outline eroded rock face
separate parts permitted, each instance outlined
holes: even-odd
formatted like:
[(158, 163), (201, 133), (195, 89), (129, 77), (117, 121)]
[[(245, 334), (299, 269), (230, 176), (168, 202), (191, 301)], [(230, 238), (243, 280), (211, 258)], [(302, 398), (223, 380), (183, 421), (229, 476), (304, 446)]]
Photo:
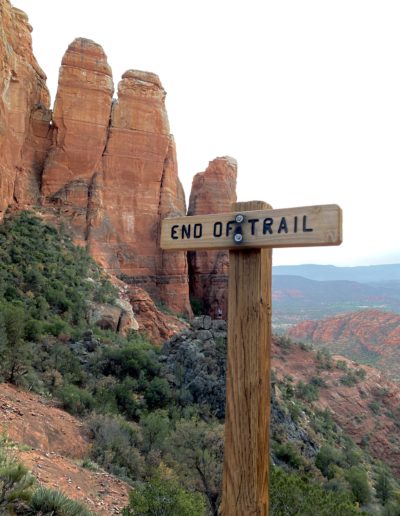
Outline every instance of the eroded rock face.
[(7, 206), (14, 202), (23, 205), (37, 202), (39, 195), (40, 177), (44, 161), (50, 142), (51, 132), (50, 125), (51, 113), (49, 109), (50, 101), (49, 93), (45, 83), (46, 77), (33, 55), (31, 36), (32, 27), (28, 24), (28, 17), (24, 12), (12, 7), (8, 0), (0, 0), (0, 157), (0, 220), (2, 219)]
[(174, 316), (162, 311), (156, 307), (148, 293), (142, 288), (135, 286), (130, 286), (128, 292), (129, 299), (135, 314), (135, 317), (139, 325), (139, 330), (144, 331), (153, 343), (157, 344), (161, 344), (176, 333), (183, 330), (187, 325), (183, 322)]
[(113, 106), (108, 140), (103, 159), (103, 177), (99, 190), (103, 208), (99, 207), (90, 227), (89, 235), (90, 249), (95, 258), (113, 274), (122, 275), (129, 283), (142, 286), (153, 296), (175, 311), (189, 314), (187, 267), (185, 253), (181, 252), (166, 256), (159, 248), (160, 220), (169, 215), (183, 215), (185, 211), (184, 194), (178, 177), (174, 142), (169, 132), (169, 125), (164, 103), (165, 92), (156, 74), (129, 69), (123, 76), (118, 87), (118, 100)]
[[(202, 310), (214, 318), (219, 317), (226, 318), (227, 310), (228, 278), (228, 272), (229, 260), (228, 251), (198, 251), (188, 253), (190, 281), (190, 297), (202, 304)], [(199, 173), (194, 177), (190, 197), (188, 215), (200, 215), (204, 214), (228, 212), (232, 210), (232, 205), (236, 200), (237, 162), (231, 157), (221, 157), (211, 161), (205, 172)]]
[(164, 103), (165, 92), (158, 77), (153, 73), (131, 70), (127, 71), (118, 85), (118, 100), (112, 101), (113, 89), (112, 74), (103, 49), (94, 41), (78, 38), (69, 47), (63, 58), (55, 107), (53, 141), (43, 173), (42, 192), (44, 204), (56, 208), (57, 215), (63, 217), (71, 228), (76, 242), (86, 245), (96, 260), (110, 273), (123, 278), (130, 283), (140, 285), (175, 312), (190, 314), (186, 255), (182, 252), (165, 255), (159, 248), (160, 219), (171, 214), (183, 215), (185, 211), (184, 194), (178, 177), (174, 141), (169, 132), (169, 125)]
[(62, 60), (59, 77), (59, 81), (53, 116), (54, 131), (52, 145), (46, 161), (42, 182), (42, 192), (44, 204), (57, 207), (60, 211), (60, 215), (67, 217), (73, 230), (76, 241), (83, 244), (87, 238), (90, 203), (92, 191), (96, 189), (97, 177), (102, 174), (102, 157), (106, 144), (112, 103), (113, 87), (112, 72), (107, 62), (107, 58), (101, 46), (90, 40), (78, 37), (69, 46)]

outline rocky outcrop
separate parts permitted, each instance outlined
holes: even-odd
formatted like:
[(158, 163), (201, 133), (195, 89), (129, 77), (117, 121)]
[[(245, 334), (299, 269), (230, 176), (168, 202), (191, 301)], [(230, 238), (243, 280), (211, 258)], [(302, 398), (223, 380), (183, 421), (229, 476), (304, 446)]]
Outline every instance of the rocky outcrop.
[(136, 320), (130, 303), (117, 299), (115, 305), (104, 303), (91, 303), (88, 308), (88, 320), (89, 324), (98, 326), (103, 329), (108, 329), (126, 336), (129, 330), (138, 330), (139, 326)]
[[(214, 318), (221, 316), (226, 319), (227, 309), (227, 292), (229, 256), (227, 251), (197, 251), (188, 253), (190, 281), (190, 297), (196, 303), (200, 303), (200, 309)], [(199, 173), (194, 177), (190, 197), (188, 215), (200, 215), (204, 214), (228, 212), (232, 210), (232, 205), (236, 200), (237, 162), (231, 157), (221, 157), (211, 161), (205, 172)]]
[(225, 412), (225, 402), (226, 388), (225, 384), (226, 364), (226, 322), (222, 320), (213, 320), (208, 316), (195, 317), (191, 322), (191, 326), (180, 333), (175, 335), (163, 345), (161, 352), (161, 359), (164, 363), (166, 377), (174, 389), (178, 391), (181, 404), (189, 404), (193, 403), (209, 406), (213, 414), (217, 417), (223, 419)]
[(31, 28), (26, 14), (18, 9), (12, 7), (8, 0), (0, 0), (0, 153), (1, 157), (0, 170), (0, 221), (9, 204), (17, 202), (21, 205), (36, 203), (39, 197), (40, 177), (50, 140), (51, 130), (50, 125), (51, 113), (49, 109), (50, 99), (46, 83), (46, 77), (32, 53)]
[(102, 47), (89, 39), (78, 38), (71, 44), (63, 57), (53, 118), (54, 128), (52, 146), (46, 161), (42, 182), (43, 206), (55, 208), (57, 217), (63, 218), (72, 231), (76, 242), (86, 245), (93, 256), (106, 270), (132, 284), (142, 286), (155, 298), (176, 312), (190, 315), (186, 253), (182, 252), (164, 254), (159, 247), (160, 220), (166, 216), (183, 215), (186, 209), (184, 194), (178, 175), (174, 140), (169, 131), (169, 124), (164, 102), (165, 92), (158, 77), (153, 73), (131, 70), (124, 74), (118, 86), (118, 100), (112, 100), (113, 88), (112, 74)]
[(145, 333), (154, 344), (161, 344), (176, 333), (185, 329), (188, 325), (173, 315), (156, 307), (149, 294), (142, 288), (135, 286), (129, 286), (128, 291), (129, 299), (135, 314), (135, 318), (139, 325), (139, 330)]

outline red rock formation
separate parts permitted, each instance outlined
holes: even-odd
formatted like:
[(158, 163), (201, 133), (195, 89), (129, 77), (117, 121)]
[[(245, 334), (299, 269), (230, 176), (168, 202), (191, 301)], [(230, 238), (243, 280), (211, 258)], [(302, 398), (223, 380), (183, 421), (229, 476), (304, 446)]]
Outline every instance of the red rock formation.
[[(227, 308), (227, 288), (229, 257), (227, 251), (197, 251), (188, 253), (190, 276), (190, 295), (193, 300), (198, 300), (203, 306), (203, 311), (214, 318), (218, 317), (218, 310), (222, 309), (222, 317), (226, 318)], [(232, 210), (232, 205), (236, 200), (236, 189), (237, 167), (236, 161), (229, 157), (222, 157), (210, 162), (206, 171), (198, 174), (194, 177), (190, 197), (188, 215), (200, 215), (204, 214), (228, 212)]]
[(154, 304), (148, 293), (143, 289), (136, 286), (130, 286), (128, 292), (129, 298), (137, 321), (139, 325), (139, 330), (144, 331), (153, 343), (157, 344), (161, 344), (178, 332), (183, 330), (187, 325), (174, 316), (161, 311)]
[(185, 253), (179, 252), (166, 256), (159, 248), (160, 219), (169, 215), (183, 215), (185, 211), (184, 194), (178, 177), (174, 142), (169, 132), (169, 125), (164, 103), (165, 93), (158, 77), (152, 73), (130, 70), (123, 75), (118, 87), (118, 100), (113, 106), (108, 140), (103, 159), (103, 177), (98, 179), (98, 186), (93, 196), (96, 206), (93, 210), (89, 236), (91, 254), (113, 274), (121, 275), (130, 283), (143, 286), (149, 293), (175, 311), (189, 314), (187, 267)]
[(80, 38), (71, 44), (63, 58), (54, 113), (54, 128), (53, 144), (46, 162), (42, 184), (45, 205), (56, 206), (58, 214), (65, 218), (72, 229), (77, 242), (87, 245), (94, 258), (111, 273), (125, 278), (129, 282), (141, 285), (172, 310), (187, 314), (191, 313), (188, 297), (187, 263), (185, 253), (181, 252), (166, 256), (159, 248), (160, 218), (170, 215), (181, 215), (185, 213), (184, 194), (178, 178), (174, 142), (170, 135), (167, 115), (164, 104), (165, 92), (157, 76), (151, 73), (131, 70), (125, 73), (118, 87), (118, 100), (112, 104), (113, 85), (111, 73), (103, 49), (92, 41)]
[(27, 204), (36, 202), (39, 195), (40, 175), (46, 153), (50, 143), (50, 121), (51, 113), (49, 109), (50, 99), (48, 90), (45, 83), (46, 77), (32, 53), (31, 28), (25, 13), (11, 6), (9, 0), (0, 0), (0, 153), (1, 157), (0, 170), (0, 221), (9, 203)]
[(76, 242), (85, 243), (87, 236), (88, 208), (91, 192), (96, 182), (97, 176), (102, 174), (102, 157), (106, 142), (111, 110), (113, 90), (112, 74), (105, 54), (101, 46), (90, 40), (79, 38), (73, 41), (65, 53), (60, 70), (59, 81), (53, 116), (54, 129), (52, 146), (46, 161), (42, 182), (42, 193), (45, 203), (60, 207), (60, 214), (69, 219)]
[[(169, 132), (169, 124), (164, 102), (165, 92), (158, 77), (152, 73), (130, 70), (124, 74), (118, 88), (118, 100), (112, 102), (113, 84), (111, 71), (102, 47), (89, 39), (78, 38), (68, 48), (62, 61), (51, 129), (50, 123), (49, 99), (44, 76), (32, 55), (30, 33), (26, 15), (10, 6), (8, 0), (0, 0), (1, 13), (0, 56), (4, 56), (2, 67), (4, 80), (1, 84), (0, 127), (5, 127), (5, 137), (0, 140), (3, 161), (0, 165), (0, 215), (11, 202), (27, 205), (38, 205), (41, 181), (41, 200), (47, 219), (62, 220), (72, 231), (75, 242), (88, 246), (90, 252), (110, 273), (124, 277), (132, 284), (141, 285), (154, 297), (176, 312), (190, 315), (187, 261), (185, 252), (163, 253), (159, 247), (160, 220), (166, 216), (183, 215), (186, 211), (184, 194), (178, 177), (175, 144)], [(49, 151), (49, 134), (52, 138)]]

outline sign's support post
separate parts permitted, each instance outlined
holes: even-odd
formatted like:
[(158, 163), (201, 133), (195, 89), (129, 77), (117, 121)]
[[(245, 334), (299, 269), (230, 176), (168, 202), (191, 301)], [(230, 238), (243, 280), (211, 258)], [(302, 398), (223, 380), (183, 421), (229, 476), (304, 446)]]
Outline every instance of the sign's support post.
[(270, 367), (271, 317), (272, 247), (339, 245), (342, 240), (342, 213), (340, 207), (334, 204), (274, 210), (268, 205), (258, 200), (245, 203), (236, 203), (233, 213), (225, 213), (164, 219), (162, 223), (160, 245), (165, 250), (229, 249), (228, 340), (224, 470), (221, 512), (222, 516), (268, 516), (269, 508), (268, 484), (269, 474)]
[[(225, 444), (222, 505), (221, 512), (224, 516), (241, 516), (245, 515), (268, 516), (270, 385), (271, 310), (272, 248), (239, 249), (229, 252), (228, 340), (225, 433)], [(235, 204), (234, 209), (237, 213), (254, 210), (271, 209), (269, 205), (260, 201)]]

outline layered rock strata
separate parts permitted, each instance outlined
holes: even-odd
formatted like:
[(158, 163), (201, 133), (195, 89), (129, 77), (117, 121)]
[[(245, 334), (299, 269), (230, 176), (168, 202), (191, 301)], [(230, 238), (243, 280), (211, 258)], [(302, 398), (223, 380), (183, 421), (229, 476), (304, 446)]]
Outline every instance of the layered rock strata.
[(16, 202), (22, 205), (36, 203), (39, 197), (40, 179), (45, 157), (51, 140), (51, 126), (50, 98), (46, 83), (46, 76), (38, 64), (32, 52), (31, 28), (26, 14), (18, 9), (12, 7), (8, 0), (0, 0), (0, 178), (0, 221), (9, 205)]
[(164, 102), (165, 92), (158, 77), (153, 73), (130, 70), (124, 74), (118, 86), (118, 100), (113, 100), (113, 84), (111, 71), (104, 51), (97, 43), (79, 37), (71, 44), (63, 57), (53, 118), (54, 131), (52, 145), (46, 161), (42, 181), (43, 204), (56, 210), (57, 216), (61, 216), (71, 228), (76, 242), (86, 245), (93, 256), (110, 273), (123, 278), (130, 284), (141, 285), (155, 298), (176, 312), (187, 314), (191, 313), (188, 295), (187, 263), (185, 253), (181, 252), (166, 255), (159, 249), (159, 234), (161, 218), (170, 215), (183, 215), (185, 211), (184, 195), (178, 176), (174, 141), (169, 132), (169, 125)]
[[(197, 251), (188, 253), (190, 281), (190, 295), (193, 303), (198, 304), (200, 310), (214, 318), (226, 318), (227, 311), (228, 275), (229, 258), (228, 251)], [(220, 157), (210, 162), (207, 171), (194, 175), (189, 204), (188, 215), (198, 215), (228, 212), (232, 210), (232, 206), (236, 199), (237, 164), (232, 157)]]

